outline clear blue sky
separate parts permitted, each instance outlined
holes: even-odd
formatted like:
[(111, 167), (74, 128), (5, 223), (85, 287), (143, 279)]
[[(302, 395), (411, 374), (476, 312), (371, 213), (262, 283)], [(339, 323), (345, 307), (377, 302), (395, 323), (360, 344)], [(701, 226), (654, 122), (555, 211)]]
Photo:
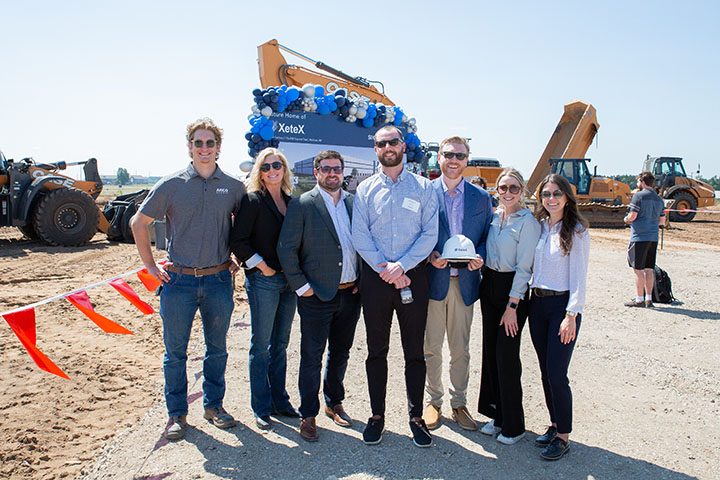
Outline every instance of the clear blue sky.
[(220, 163), (230, 173), (238, 173), (237, 165), (247, 157), (244, 139), (253, 89), (259, 85), (256, 46), (274, 37), (289, 47), (355, 75), (382, 81), (390, 97), (418, 122), (420, 139), (435, 142), (452, 133), (472, 137), (473, 154), (497, 158), (529, 175), (561, 115), (564, 104), (578, 98), (596, 106), (601, 127), (597, 144), (587, 154), (604, 174), (637, 173), (646, 154), (683, 156), (688, 170), (700, 167), (704, 177), (720, 174), (720, 157), (715, 132), (720, 104), (720, 3), (711, 1), (503, 2), (300, 2), (254, 2), (255, 7), (238, 2), (40, 1), (2, 2), (2, 79), (0, 83), (0, 147), (9, 158), (32, 156), (41, 161), (99, 159), (101, 173), (113, 175), (120, 166), (135, 174), (163, 175), (181, 169), (188, 160), (184, 139), (184, 126), (199, 116), (211, 116), (227, 132)]

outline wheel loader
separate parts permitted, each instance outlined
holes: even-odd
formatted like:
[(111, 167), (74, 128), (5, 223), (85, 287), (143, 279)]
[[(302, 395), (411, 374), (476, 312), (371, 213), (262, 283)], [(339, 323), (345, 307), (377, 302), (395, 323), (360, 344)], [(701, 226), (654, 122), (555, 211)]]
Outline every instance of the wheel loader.
[[(17, 227), (30, 239), (39, 240), (51, 245), (66, 246), (76, 246), (86, 244), (98, 231), (107, 232), (110, 224), (95, 202), (103, 187), (95, 158), (79, 162), (36, 163), (32, 158), (25, 158), (19, 161), (8, 159), (0, 152), (0, 226)], [(73, 165), (83, 165), (85, 181), (77, 180), (57, 172)]]

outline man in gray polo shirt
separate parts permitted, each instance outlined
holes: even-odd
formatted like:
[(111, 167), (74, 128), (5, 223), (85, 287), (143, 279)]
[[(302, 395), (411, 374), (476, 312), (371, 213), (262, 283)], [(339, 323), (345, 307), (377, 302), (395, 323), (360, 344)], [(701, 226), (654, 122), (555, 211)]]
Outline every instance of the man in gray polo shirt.
[[(131, 225), (138, 251), (146, 269), (162, 283), (160, 298), (160, 314), (163, 320), (165, 397), (170, 420), (165, 431), (166, 439), (178, 440), (184, 437), (187, 427), (186, 417), (188, 412), (186, 360), (191, 328), (196, 312), (200, 310), (206, 346), (203, 368), (203, 402), (205, 409), (204, 418), (219, 428), (229, 428), (235, 425), (235, 419), (225, 411), (222, 404), (225, 392), (225, 372), (227, 360), (226, 337), (234, 305), (232, 276), (229, 270), (230, 263), (229, 236), (233, 214), (238, 211), (245, 188), (242, 182), (222, 172), (217, 163), (222, 140), (222, 130), (206, 117), (187, 126), (188, 149), (192, 161), (185, 169), (164, 178), (155, 185), (132, 220)], [(153, 258), (149, 236), (148, 227), (154, 220), (164, 218), (166, 222), (169, 262), (162, 266), (158, 265)]]

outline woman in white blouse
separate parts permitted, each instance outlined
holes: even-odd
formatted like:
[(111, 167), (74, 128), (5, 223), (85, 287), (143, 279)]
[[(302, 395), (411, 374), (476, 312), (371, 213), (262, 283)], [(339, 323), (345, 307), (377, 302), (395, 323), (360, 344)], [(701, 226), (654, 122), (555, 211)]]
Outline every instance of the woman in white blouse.
[(531, 336), (537, 354), (542, 377), (543, 387), (551, 424), (545, 433), (535, 440), (536, 445), (542, 447), (541, 457), (547, 460), (558, 460), (569, 450), (569, 435), (572, 429), (572, 396), (567, 373), (581, 322), (585, 299), (590, 240), (586, 220), (579, 214), (576, 200), (569, 183), (562, 175), (550, 174), (540, 184), (536, 192), (537, 204), (535, 215), (541, 224), (541, 235), (535, 252), (529, 311), (529, 320)]
[(524, 412), (522, 402), (520, 347), (521, 333), (527, 319), (527, 293), (535, 249), (540, 235), (540, 225), (523, 202), (525, 187), (524, 180), (517, 170), (509, 168), (502, 171), (497, 181), (499, 207), (493, 216), (487, 239), (487, 251), (480, 292), (483, 327), (483, 346), (481, 382), (478, 411), (491, 419), (480, 431), (488, 435), (498, 434), (497, 441), (510, 446), (525, 436)]

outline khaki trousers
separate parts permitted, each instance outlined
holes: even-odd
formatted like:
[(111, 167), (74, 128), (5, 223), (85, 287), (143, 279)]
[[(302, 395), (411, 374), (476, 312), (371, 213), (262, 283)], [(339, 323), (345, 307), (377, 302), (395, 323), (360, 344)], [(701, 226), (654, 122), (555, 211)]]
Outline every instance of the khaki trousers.
[(442, 382), (442, 354), (444, 339), (447, 332), (447, 337), (450, 355), (449, 373), (452, 387), (449, 391), (451, 398), (451, 408), (458, 408), (467, 405), (466, 395), (469, 378), (469, 343), (471, 327), (473, 316), (473, 305), (466, 306), (463, 301), (457, 277), (451, 277), (447, 297), (441, 301), (429, 300), (424, 347), (425, 359), (427, 372), (426, 389), (429, 398), (428, 403), (438, 407), (442, 405), (444, 390)]

